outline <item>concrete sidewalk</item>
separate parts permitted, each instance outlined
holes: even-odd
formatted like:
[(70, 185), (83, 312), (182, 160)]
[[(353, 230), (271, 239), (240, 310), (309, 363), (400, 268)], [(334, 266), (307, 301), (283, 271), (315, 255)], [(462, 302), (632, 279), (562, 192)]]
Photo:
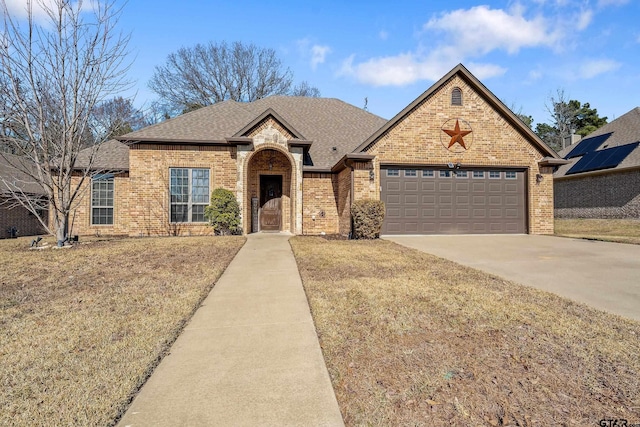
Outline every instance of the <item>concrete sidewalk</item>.
[(210, 294), (140, 392), (120, 422), (119, 426), (341, 426), (343, 422), (329, 378), (295, 260), (288, 242), (289, 236), (281, 234), (253, 234), (231, 263)]

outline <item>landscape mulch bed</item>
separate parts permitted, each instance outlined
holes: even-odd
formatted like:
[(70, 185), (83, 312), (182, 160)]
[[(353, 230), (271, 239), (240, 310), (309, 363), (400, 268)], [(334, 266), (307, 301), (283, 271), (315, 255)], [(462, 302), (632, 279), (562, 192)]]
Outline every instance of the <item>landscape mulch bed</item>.
[(627, 420), (628, 424), (640, 422), (640, 324), (554, 295), (515, 284), (467, 267), (385, 241), (330, 241), (322, 238), (296, 237), (291, 240), (335, 391), (346, 425), (477, 426), (597, 426), (601, 419)]

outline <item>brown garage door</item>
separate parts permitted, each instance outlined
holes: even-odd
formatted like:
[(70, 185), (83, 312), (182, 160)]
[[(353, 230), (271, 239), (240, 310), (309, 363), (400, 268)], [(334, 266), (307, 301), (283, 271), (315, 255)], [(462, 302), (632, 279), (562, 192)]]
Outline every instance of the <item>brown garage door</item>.
[(477, 234), (526, 233), (525, 170), (484, 169), (452, 170), (448, 169), (406, 168), (382, 167), (381, 172), (382, 199), (385, 203), (386, 213), (381, 234)]

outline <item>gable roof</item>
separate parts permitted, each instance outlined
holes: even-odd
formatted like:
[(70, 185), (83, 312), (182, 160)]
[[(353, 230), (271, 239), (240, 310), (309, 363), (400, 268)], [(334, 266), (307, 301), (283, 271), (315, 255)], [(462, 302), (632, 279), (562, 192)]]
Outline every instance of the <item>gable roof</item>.
[(263, 118), (271, 115), (297, 137), (312, 142), (308, 153), (315, 168), (329, 169), (347, 153), (351, 152), (366, 138), (386, 123), (385, 119), (335, 98), (322, 98), (279, 96), (272, 96), (247, 103), (226, 101), (214, 104), (123, 136), (117, 139), (129, 142), (215, 144), (229, 144), (228, 139), (240, 135), (255, 125)]
[(460, 63), (428, 89), (361, 144), (355, 151), (365, 151), (382, 136), (407, 116), (425, 100), (435, 93), (447, 82), (456, 75), (463, 79), (470, 86), (477, 92), (513, 126), (523, 134), (544, 154), (550, 158), (555, 159), (559, 158), (558, 154), (545, 143), (488, 89), (468, 70)]
[[(582, 176), (586, 174), (601, 173), (605, 171), (609, 172), (624, 169), (640, 167), (640, 145), (635, 147), (631, 145), (640, 142), (640, 107), (636, 107), (623, 115), (598, 129), (575, 144), (569, 146), (560, 151), (559, 155), (563, 157), (571, 156), (572, 152), (581, 154), (567, 159), (571, 162), (559, 168), (554, 174), (554, 178), (561, 178), (567, 176)], [(621, 162), (614, 166), (602, 169), (590, 170), (583, 172), (567, 174), (579, 161), (592, 153), (597, 153), (615, 148), (627, 146), (629, 153), (625, 156)]]

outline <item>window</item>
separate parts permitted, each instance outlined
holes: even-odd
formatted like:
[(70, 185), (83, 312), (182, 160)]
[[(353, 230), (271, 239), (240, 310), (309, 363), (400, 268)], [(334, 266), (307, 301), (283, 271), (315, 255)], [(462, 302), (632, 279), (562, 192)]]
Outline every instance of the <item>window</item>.
[(459, 171), (459, 170), (455, 172), (456, 178), (467, 178), (468, 176), (468, 172), (466, 171)]
[(112, 174), (95, 175), (91, 182), (91, 225), (113, 225), (114, 190), (114, 178)]
[(451, 177), (451, 171), (449, 170), (440, 170), (439, 173), (440, 178), (442, 178)]
[(461, 106), (462, 104), (462, 93), (461, 89), (456, 87), (452, 90), (451, 97), (451, 105), (457, 106)]
[(501, 175), (502, 174), (498, 171), (490, 171), (489, 174), (489, 178), (492, 179), (499, 179)]
[(485, 174), (484, 175), (484, 171), (473, 171), (473, 178), (484, 178)]
[(505, 178), (508, 179), (516, 179), (516, 172), (514, 171), (508, 171), (506, 172), (505, 173)]
[(422, 176), (425, 177), (434, 177), (434, 171), (432, 170), (423, 170), (422, 172)]
[(171, 222), (205, 222), (204, 209), (209, 203), (209, 169), (170, 168), (170, 194), (171, 210), (170, 214)]
[(406, 170), (405, 171), (405, 177), (416, 177), (417, 175), (417, 170), (413, 169), (408, 169)]
[(397, 169), (388, 169), (387, 172), (387, 176), (390, 177), (398, 177), (399, 175), (399, 170)]

